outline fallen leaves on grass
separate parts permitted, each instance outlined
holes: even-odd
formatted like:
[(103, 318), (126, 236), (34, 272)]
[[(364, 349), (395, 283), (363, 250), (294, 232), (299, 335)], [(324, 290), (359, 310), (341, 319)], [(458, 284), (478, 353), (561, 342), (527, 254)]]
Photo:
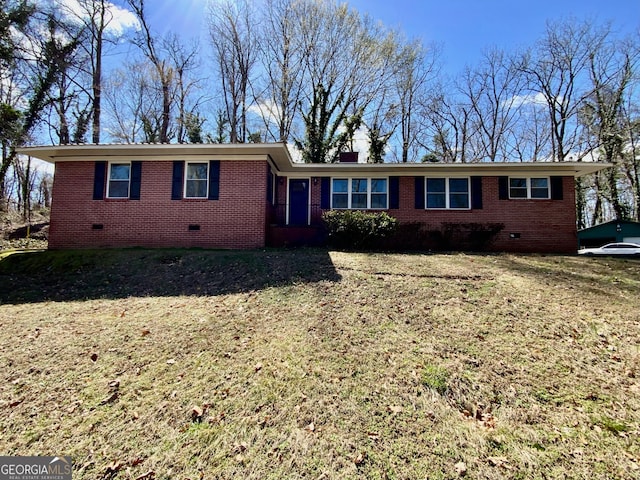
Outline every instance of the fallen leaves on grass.
[[(125, 479), (178, 478), (380, 478), (391, 475), (400, 478), (606, 478), (618, 480), (637, 477), (638, 459), (636, 445), (640, 392), (637, 381), (640, 269), (631, 262), (603, 263), (570, 257), (352, 254), (333, 252), (191, 252), (169, 253), (188, 258), (166, 270), (171, 285), (160, 275), (135, 276), (140, 260), (109, 268), (110, 291), (101, 283), (79, 287), (74, 279), (44, 283), (49, 292), (68, 291), (52, 303), (21, 280), (21, 297), (2, 293), (7, 298), (34, 300), (0, 304), (0, 317), (15, 319), (3, 323), (0, 361), (5, 381), (0, 390), (0, 406), (26, 399), (0, 415), (0, 451), (11, 453), (65, 450), (78, 459), (77, 480), (101, 479), (112, 459), (108, 476)], [(104, 269), (91, 260), (81, 276), (84, 283), (104, 278)], [(125, 259), (147, 256), (153, 263), (162, 252), (118, 252)], [(144, 291), (131, 281), (121, 294), (115, 278), (130, 279), (144, 282)], [(422, 374), (428, 364), (445, 370), (441, 380), (436, 367), (426, 379)], [(611, 284), (612, 271), (625, 282)], [(144, 452), (144, 464), (132, 459)], [(196, 293), (196, 282), (209, 294)], [(321, 270), (312, 264), (322, 257)], [(31, 276), (34, 286), (44, 281)], [(94, 408), (104, 398), (107, 406)]]
[(204, 409), (198, 406), (193, 406), (191, 412), (191, 417), (192, 421), (197, 422), (201, 422), (204, 413)]
[(151, 470), (149, 470), (149, 471), (136, 477), (135, 476), (135, 480), (150, 480), (154, 478), (155, 478), (155, 471)]

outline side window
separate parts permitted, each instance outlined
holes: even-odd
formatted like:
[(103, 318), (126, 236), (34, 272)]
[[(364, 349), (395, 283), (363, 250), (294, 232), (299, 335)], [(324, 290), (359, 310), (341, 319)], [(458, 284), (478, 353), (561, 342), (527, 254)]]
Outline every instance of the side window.
[(208, 198), (208, 187), (209, 171), (208, 173), (209, 164), (205, 162), (199, 163), (186, 163), (185, 188), (185, 198)]
[(107, 196), (109, 198), (128, 198), (129, 194), (131, 174), (131, 165), (128, 163), (110, 163), (109, 168)]
[(550, 197), (549, 178), (545, 177), (535, 178), (515, 178), (511, 177), (509, 180), (509, 198), (516, 199), (549, 199)]

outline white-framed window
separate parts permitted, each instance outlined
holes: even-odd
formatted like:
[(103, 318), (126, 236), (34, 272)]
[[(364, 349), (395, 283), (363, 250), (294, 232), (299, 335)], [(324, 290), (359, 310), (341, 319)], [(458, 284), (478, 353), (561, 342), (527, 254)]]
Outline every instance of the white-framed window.
[(110, 163), (109, 167), (107, 195), (108, 198), (128, 198), (130, 193), (131, 167), (131, 163)]
[(361, 178), (332, 178), (331, 197), (331, 208), (336, 209), (388, 209), (388, 178)]
[(509, 177), (509, 198), (514, 199), (550, 199), (550, 182), (548, 177)]
[(455, 178), (441, 177), (427, 177), (425, 182), (426, 198), (425, 207), (428, 209), (470, 209), (470, 182), (468, 177)]
[(209, 166), (209, 162), (187, 162), (186, 165), (184, 195), (185, 198), (208, 198)]

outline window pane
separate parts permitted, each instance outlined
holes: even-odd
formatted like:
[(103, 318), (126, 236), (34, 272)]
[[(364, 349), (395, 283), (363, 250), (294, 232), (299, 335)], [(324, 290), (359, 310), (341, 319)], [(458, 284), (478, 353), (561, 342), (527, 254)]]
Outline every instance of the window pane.
[(130, 164), (111, 164), (110, 175), (110, 180), (129, 180)]
[(186, 197), (193, 198), (207, 198), (207, 180), (187, 180), (186, 185)]
[(460, 179), (449, 179), (449, 188), (450, 192), (455, 193), (468, 193), (468, 179), (464, 178)]
[(531, 198), (549, 198), (548, 182), (548, 178), (531, 178)]
[(335, 194), (334, 192), (332, 202), (332, 208), (340, 209), (343, 208), (348, 208), (348, 195), (346, 194)]
[(526, 178), (510, 178), (510, 186), (512, 189), (517, 188), (517, 189), (522, 188), (526, 189), (527, 185)]
[(352, 202), (351, 207), (353, 208), (362, 209), (366, 209), (367, 207), (367, 197), (366, 193), (364, 194), (359, 193), (357, 194), (352, 194)]
[(367, 179), (352, 179), (352, 192), (355, 193), (366, 193), (367, 191)]
[(446, 208), (446, 197), (444, 193), (427, 193), (427, 208)]
[(348, 180), (346, 179), (333, 179), (333, 192), (336, 193), (347, 193), (348, 191)]
[(372, 179), (371, 182), (371, 192), (374, 193), (386, 193), (387, 191), (387, 180), (385, 179)]
[(540, 198), (545, 199), (549, 197), (547, 188), (538, 189), (540, 188), (533, 189), (532, 187), (531, 194), (531, 198)]
[(442, 178), (427, 178), (427, 193), (445, 193), (446, 189), (445, 188), (445, 183), (446, 179)]
[(548, 179), (546, 178), (532, 178), (531, 181), (531, 187), (534, 188), (545, 188), (545, 190), (548, 186)]
[(510, 198), (527, 198), (527, 178), (510, 178), (510, 190), (509, 194)]
[(208, 176), (208, 163), (191, 163), (187, 165), (187, 180), (206, 180)]
[(386, 209), (387, 207), (387, 195), (385, 194), (372, 194), (371, 197), (371, 208), (378, 209)]
[(127, 198), (129, 195), (129, 180), (110, 180), (109, 183), (109, 190), (108, 197), (115, 198)]
[(455, 209), (469, 209), (469, 197), (467, 193), (450, 193), (450, 208)]

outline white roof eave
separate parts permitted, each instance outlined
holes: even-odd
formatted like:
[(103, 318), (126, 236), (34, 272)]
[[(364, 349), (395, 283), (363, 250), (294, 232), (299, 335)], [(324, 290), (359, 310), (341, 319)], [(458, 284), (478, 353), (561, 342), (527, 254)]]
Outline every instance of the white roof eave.
[(256, 144), (95, 144), (21, 147), (17, 149), (18, 153), (35, 157), (51, 163), (68, 161), (123, 160), (184, 160), (208, 158), (214, 160), (270, 160), (278, 175), (307, 177), (316, 176), (355, 175), (415, 176), (432, 174), (443, 175), (544, 175), (581, 176), (593, 173), (612, 166), (609, 162), (498, 162), (456, 163), (383, 163), (379, 164), (349, 163), (307, 164), (294, 162), (285, 143), (261, 143)]

